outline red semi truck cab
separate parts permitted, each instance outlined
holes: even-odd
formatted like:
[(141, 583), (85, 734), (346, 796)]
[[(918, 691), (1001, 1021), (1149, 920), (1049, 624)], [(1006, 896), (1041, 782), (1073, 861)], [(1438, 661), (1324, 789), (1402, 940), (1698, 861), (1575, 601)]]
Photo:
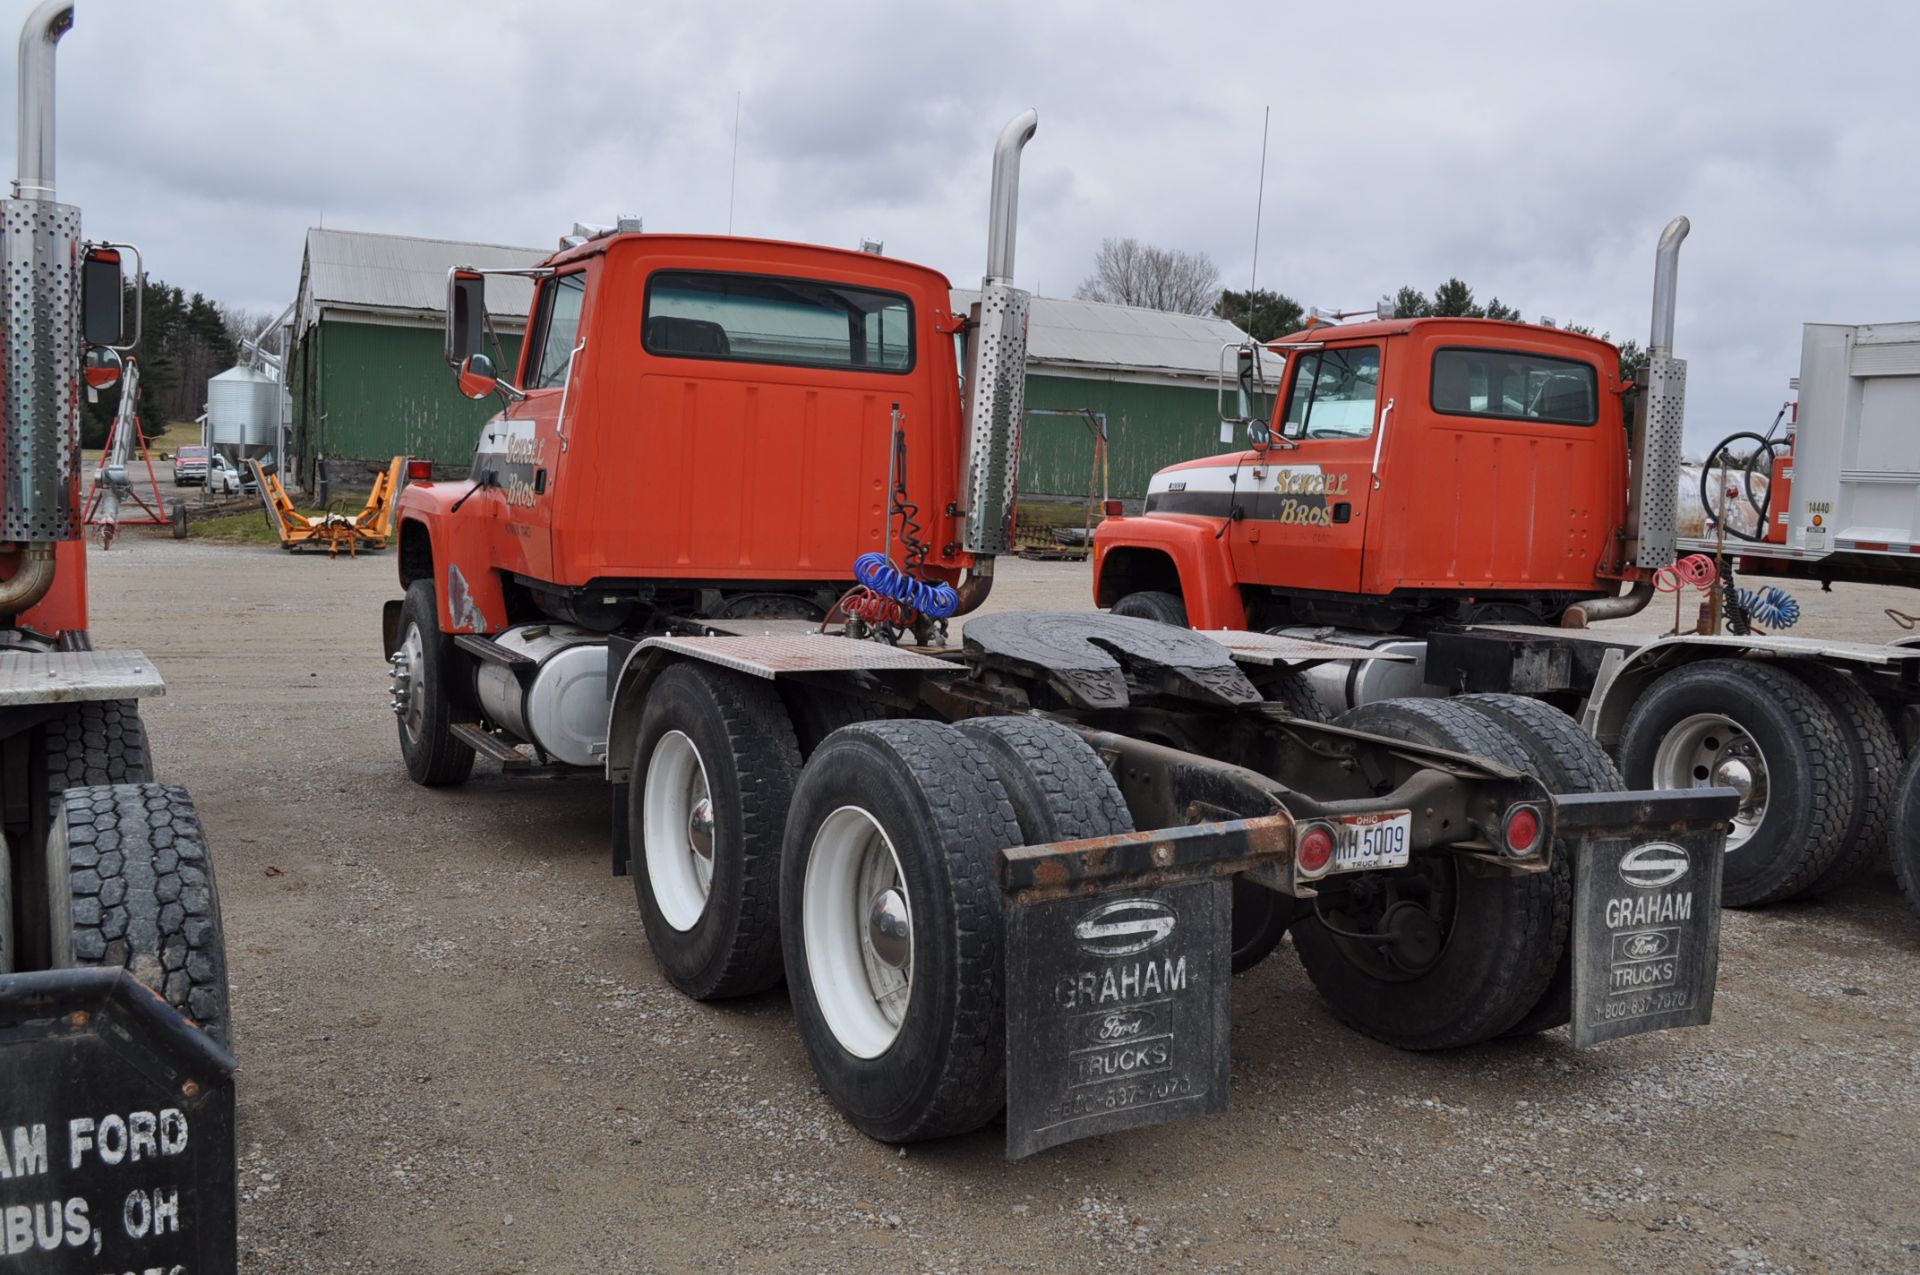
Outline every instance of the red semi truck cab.
[(1247, 449), (1170, 466), (1150, 479), (1143, 516), (1107, 519), (1095, 536), (1095, 591), (1102, 607), (1146, 591), (1177, 596), (1196, 628), (1261, 628), (1306, 622), (1395, 631), (1425, 619), (1551, 622), (1573, 601), (1614, 593), (1620, 580), (1639, 578), (1628, 557), (1628, 442), (1618, 350), (1606, 341), (1544, 326), (1479, 319), (1401, 319), (1314, 328), (1272, 342), (1266, 349), (1284, 360), (1270, 418)]
[(448, 633), (491, 633), (537, 613), (604, 630), (631, 624), (637, 608), (670, 604), (684, 613), (740, 616), (765, 607), (782, 618), (818, 618), (852, 585), (855, 558), (888, 549), (889, 493), (903, 480), (929, 551), (923, 576), (961, 586), (976, 556), (964, 547), (960, 507), (965, 429), (956, 341), (966, 317), (951, 313), (949, 280), (933, 269), (867, 253), (764, 240), (618, 232), (568, 246), (537, 269), (534, 307), (517, 366), (494, 379), (463, 377), (470, 393), (505, 385), (510, 404), (484, 428), (468, 481), (409, 484), (397, 505), (402, 584), (432, 576)]

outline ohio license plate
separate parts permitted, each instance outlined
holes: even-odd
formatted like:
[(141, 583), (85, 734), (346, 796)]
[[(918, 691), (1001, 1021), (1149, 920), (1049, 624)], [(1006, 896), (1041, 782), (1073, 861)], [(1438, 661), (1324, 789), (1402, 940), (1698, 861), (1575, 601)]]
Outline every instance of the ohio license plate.
[(1409, 863), (1412, 819), (1411, 811), (1390, 811), (1370, 814), (1341, 816), (1336, 823), (1338, 833), (1333, 868), (1335, 872), (1356, 871), (1400, 867)]

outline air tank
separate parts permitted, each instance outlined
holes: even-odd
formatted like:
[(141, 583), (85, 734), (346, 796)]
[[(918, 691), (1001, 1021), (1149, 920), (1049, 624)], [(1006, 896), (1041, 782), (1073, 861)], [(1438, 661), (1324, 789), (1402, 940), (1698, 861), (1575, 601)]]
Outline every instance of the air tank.
[(272, 375), (241, 364), (212, 377), (207, 384), (207, 442), (225, 451), (247, 454), (274, 446), (280, 414), (280, 385)]

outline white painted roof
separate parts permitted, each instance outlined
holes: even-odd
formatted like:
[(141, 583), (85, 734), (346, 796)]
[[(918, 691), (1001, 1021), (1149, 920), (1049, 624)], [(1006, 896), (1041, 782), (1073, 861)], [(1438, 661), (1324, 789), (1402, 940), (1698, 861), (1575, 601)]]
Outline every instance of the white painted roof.
[[(444, 312), (448, 271), (455, 266), (523, 268), (539, 264), (552, 250), (320, 228), (308, 229), (296, 321), (299, 332), (318, 320), (321, 308), (339, 307), (403, 317), (436, 318)], [(521, 327), (533, 297), (531, 281), (507, 276), (487, 280), (488, 313)]]
[[(1230, 321), (1209, 316), (1178, 314), (1143, 308), (1087, 301), (1034, 297), (1029, 318), (1029, 363), (1058, 366), (1064, 369), (1123, 370), (1179, 377), (1214, 377), (1220, 368), (1222, 344), (1243, 342), (1247, 335)], [(955, 288), (951, 297), (956, 312), (963, 314), (979, 297), (977, 290)]]

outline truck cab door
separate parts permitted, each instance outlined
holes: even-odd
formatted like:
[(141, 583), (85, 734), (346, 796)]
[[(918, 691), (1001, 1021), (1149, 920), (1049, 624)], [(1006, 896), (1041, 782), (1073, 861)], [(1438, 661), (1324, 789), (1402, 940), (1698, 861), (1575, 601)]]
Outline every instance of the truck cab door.
[(1359, 591), (1368, 510), (1376, 464), (1391, 415), (1390, 401), (1381, 395), (1384, 342), (1374, 341), (1300, 351), (1291, 358), (1272, 429), (1272, 443), (1259, 454), (1241, 483), (1246, 495), (1230, 538), (1237, 576), (1245, 583), (1285, 588), (1351, 593)]
[(572, 413), (572, 380), (582, 353), (580, 347), (587, 290), (587, 272), (580, 270), (547, 278), (540, 288), (527, 335), (527, 351), (523, 361), (525, 397), (488, 426), (476, 464), (476, 477), (488, 483), (489, 514), (501, 524), (494, 539), (502, 565), (541, 580), (554, 580), (552, 542), (554, 485), (565, 415)]

